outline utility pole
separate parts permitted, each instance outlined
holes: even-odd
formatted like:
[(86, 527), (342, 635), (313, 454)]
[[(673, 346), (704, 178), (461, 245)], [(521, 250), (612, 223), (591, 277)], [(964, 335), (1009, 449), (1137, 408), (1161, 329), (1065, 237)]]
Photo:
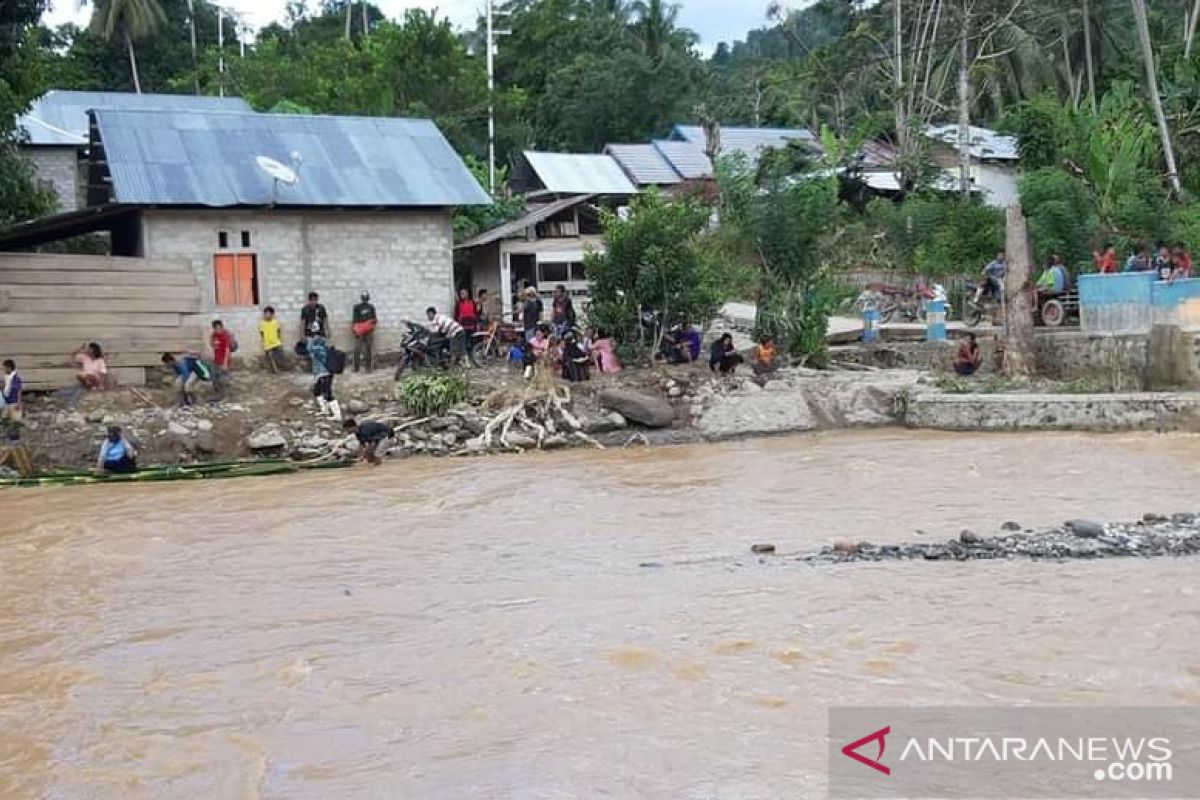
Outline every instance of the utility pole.
[(224, 13), (222, 6), (217, 6), (218, 26), (219, 77), (219, 96), (224, 98), (225, 94), (224, 76), (225, 70), (225, 62), (223, 46), (224, 42), (223, 17)]
[(496, 30), (495, 25), (495, 0), (486, 0), (485, 14), (486, 20), (486, 53), (488, 104), (488, 168), (489, 192), (494, 195), (496, 187), (495, 80), (496, 38), (511, 33), (507, 30)]

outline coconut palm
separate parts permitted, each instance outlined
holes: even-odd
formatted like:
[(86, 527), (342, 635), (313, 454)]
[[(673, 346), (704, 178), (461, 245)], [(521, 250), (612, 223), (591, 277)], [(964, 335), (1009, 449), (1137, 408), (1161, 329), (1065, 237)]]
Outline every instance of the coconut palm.
[(645, 54), (655, 61), (661, 58), (675, 31), (679, 10), (679, 5), (661, 0), (639, 0), (633, 5), (638, 18), (635, 24), (635, 30), (642, 42)]
[(166, 22), (167, 18), (159, 0), (96, 0), (91, 24), (92, 30), (108, 42), (118, 36), (124, 39), (128, 51), (132, 79), (135, 91), (142, 93), (134, 43), (157, 32)]

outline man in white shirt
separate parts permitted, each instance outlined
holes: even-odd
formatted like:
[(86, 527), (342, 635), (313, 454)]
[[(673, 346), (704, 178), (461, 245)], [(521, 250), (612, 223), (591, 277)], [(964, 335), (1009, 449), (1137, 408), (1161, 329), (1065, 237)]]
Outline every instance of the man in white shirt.
[(465, 355), (465, 332), (462, 326), (452, 318), (439, 314), (433, 306), (426, 308), (427, 328), (436, 335), (443, 337), (448, 344), (451, 357), (456, 362), (461, 360)]

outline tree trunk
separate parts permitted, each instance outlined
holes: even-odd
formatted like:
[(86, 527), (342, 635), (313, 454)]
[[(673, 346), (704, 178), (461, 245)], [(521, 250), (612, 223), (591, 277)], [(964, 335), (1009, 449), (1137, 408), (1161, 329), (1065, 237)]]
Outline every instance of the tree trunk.
[(971, 191), (970, 154), (970, 91), (969, 74), (970, 64), (969, 39), (970, 15), (968, 10), (963, 17), (959, 35), (959, 59), (957, 81), (959, 171), (959, 188), (964, 201), (970, 198)]
[(367, 0), (362, 0), (361, 9), (363, 32), (363, 37), (366, 38), (369, 30), (369, 22), (368, 5)]
[(142, 92), (138, 67), (134, 45), (131, 36), (126, 32), (125, 36), (130, 64), (132, 78), (135, 92), (139, 94)]
[(352, 29), (353, 0), (347, 0), (345, 26), (344, 36), (347, 41), (350, 41), (351, 37)]
[(1149, 31), (1144, 0), (1131, 0), (1140, 45), (1147, 77), (1148, 90), (1156, 117), (1168, 171), (1168, 177), (1173, 191), (1177, 197), (1182, 191), (1172, 143), (1158, 87), (1155, 61)]
[(196, 22), (195, 15), (194, 0), (188, 0), (191, 57), (193, 74), (194, 88), (194, 92), (197, 96), (201, 94), (199, 76)]
[(1085, 52), (1085, 61), (1087, 73), (1087, 84), (1091, 107), (1094, 115), (1097, 108), (1097, 101), (1095, 85), (1095, 75), (1091, 34), (1090, 0), (1082, 0), (1083, 27)]
[(893, 0), (894, 10), (894, 35), (893, 39), (894, 61), (894, 87), (896, 92), (895, 105), (895, 118), (897, 149), (902, 156), (907, 154), (908, 125), (905, 112), (903, 70), (902, 23), (902, 0)]
[(1005, 330), (1002, 372), (1009, 376), (1030, 376), (1036, 371), (1033, 324), (1032, 254), (1028, 237), (1027, 222), (1019, 203), (1015, 203), (1006, 209), (1006, 244), (1007, 266), (1004, 290), (1005, 318)]
[(1200, 0), (1195, 0), (1191, 13), (1187, 19), (1187, 26), (1184, 55), (1185, 59), (1190, 58), (1194, 42), (1197, 25), (1197, 21), (1200, 16)]

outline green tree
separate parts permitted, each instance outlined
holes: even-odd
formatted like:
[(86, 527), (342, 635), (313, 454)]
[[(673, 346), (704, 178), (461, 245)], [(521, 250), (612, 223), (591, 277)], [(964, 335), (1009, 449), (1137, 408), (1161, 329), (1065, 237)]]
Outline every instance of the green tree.
[[(637, 339), (639, 307), (658, 310), (666, 325), (683, 318), (697, 323), (709, 320), (722, 300), (716, 266), (705, 243), (710, 211), (706, 206), (686, 200), (671, 201), (654, 191), (634, 198), (627, 216), (604, 215), (605, 254), (587, 257), (587, 272), (591, 286), (592, 304), (588, 312), (590, 323), (610, 331), (623, 343), (631, 346)], [(655, 349), (657, 340), (648, 344)]]
[(1099, 223), (1094, 196), (1083, 181), (1059, 168), (1045, 167), (1025, 175), (1020, 182), (1020, 196), (1022, 208), (1027, 218), (1030, 237), (1038, 259), (1042, 260), (1055, 253), (1062, 255), (1068, 265), (1077, 266), (1089, 263), (1091, 254), (1096, 243), (1092, 241), (1092, 235)]
[(135, 92), (142, 93), (134, 43), (155, 34), (166, 22), (166, 15), (158, 0), (97, 0), (91, 27), (106, 41), (121, 38), (128, 52), (132, 81)]
[(16, 117), (27, 109), (30, 101), (39, 92), (41, 81), (37, 31), (36, 26), (43, 8), (39, 0), (17, 0), (0, 4), (0, 71), (0, 227), (49, 213), (54, 207), (54, 196), (37, 182), (28, 162), (23, 158), (17, 145), (14, 129)]

